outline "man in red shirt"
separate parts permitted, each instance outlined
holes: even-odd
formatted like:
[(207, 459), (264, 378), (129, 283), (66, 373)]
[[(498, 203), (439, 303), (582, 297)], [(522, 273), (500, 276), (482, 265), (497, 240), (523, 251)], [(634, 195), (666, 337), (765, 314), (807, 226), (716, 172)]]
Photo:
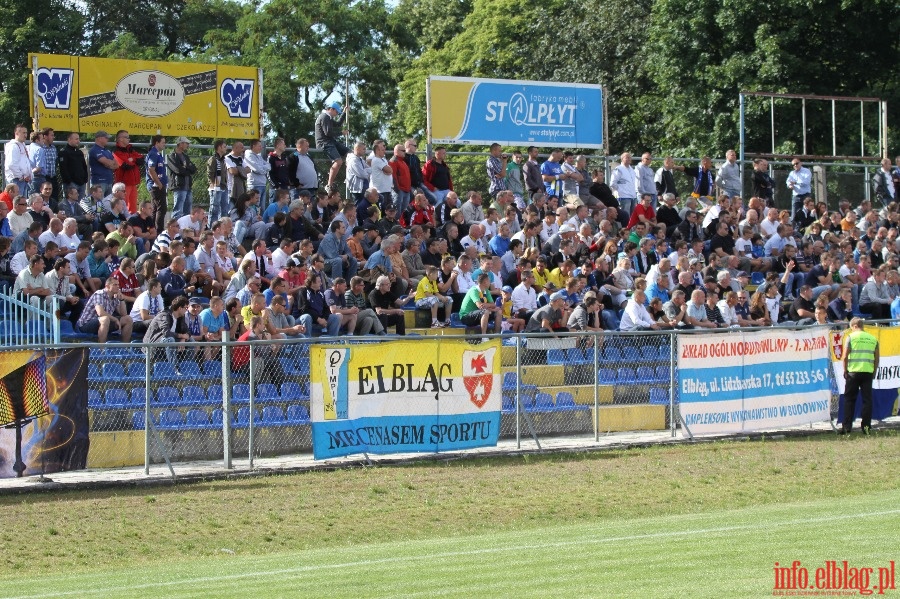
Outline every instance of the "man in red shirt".
[(652, 197), (647, 194), (643, 194), (640, 202), (632, 212), (626, 228), (630, 229), (638, 222), (644, 223), (648, 231), (657, 224), (655, 211), (652, 205)]
[(121, 182), (126, 186), (125, 197), (129, 214), (137, 214), (137, 187), (141, 180), (141, 167), (144, 163), (144, 156), (135, 150), (130, 143), (130, 137), (128, 132), (124, 130), (119, 130), (116, 135), (116, 146), (113, 151), (113, 157), (119, 166), (113, 171), (115, 184)]
[(403, 214), (409, 206), (411, 199), (411, 176), (408, 165), (405, 161), (405, 148), (401, 143), (394, 146), (394, 153), (392, 158), (389, 162), (392, 170), (394, 183), (394, 188), (392, 193), (394, 206), (397, 208), (399, 214)]

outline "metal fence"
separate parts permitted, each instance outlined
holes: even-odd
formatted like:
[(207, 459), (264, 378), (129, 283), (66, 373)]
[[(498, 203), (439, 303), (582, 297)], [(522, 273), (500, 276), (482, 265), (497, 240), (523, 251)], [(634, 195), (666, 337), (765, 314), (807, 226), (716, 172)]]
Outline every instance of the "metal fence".
[[(65, 345), (42, 349), (51, 360), (57, 349), (84, 348), (87, 374), (87, 402), (92, 450), (88, 468), (144, 464), (147, 472), (152, 464), (168, 463), (176, 477), (181, 464), (198, 460), (223, 461), (226, 468), (253, 468), (256, 457), (310, 453), (312, 446), (310, 419), (310, 373), (325, 366), (309, 362), (311, 343), (344, 344), (391, 342), (373, 337), (263, 341), (247, 343), (187, 344), (173, 347), (118, 343)], [(678, 335), (692, 332), (572, 333), (556, 337), (516, 335), (501, 338), (502, 400), (500, 438), (535, 443), (539, 449), (542, 439), (557, 436), (575, 437), (587, 443), (618, 432), (651, 430), (668, 431), (674, 438), (680, 426), (676, 346)], [(439, 343), (459, 336), (409, 336), (401, 339), (414, 343)], [(832, 418), (837, 414), (836, 386), (832, 380)], [(742, 334), (749, 329), (719, 331), (722, 336)], [(419, 359), (413, 350), (407, 358), (411, 364)]]

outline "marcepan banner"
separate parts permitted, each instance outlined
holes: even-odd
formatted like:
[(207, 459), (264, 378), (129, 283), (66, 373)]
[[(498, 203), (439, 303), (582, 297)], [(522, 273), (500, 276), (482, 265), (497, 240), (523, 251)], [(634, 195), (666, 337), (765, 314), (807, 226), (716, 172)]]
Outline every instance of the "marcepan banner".
[(50, 127), (63, 131), (76, 131), (89, 134), (99, 130), (115, 131), (123, 128), (135, 134), (253, 139), (260, 137), (260, 99), (261, 72), (258, 68), (206, 64), (121, 60), (41, 54), (30, 54), (32, 106), (32, 117), (37, 127)]

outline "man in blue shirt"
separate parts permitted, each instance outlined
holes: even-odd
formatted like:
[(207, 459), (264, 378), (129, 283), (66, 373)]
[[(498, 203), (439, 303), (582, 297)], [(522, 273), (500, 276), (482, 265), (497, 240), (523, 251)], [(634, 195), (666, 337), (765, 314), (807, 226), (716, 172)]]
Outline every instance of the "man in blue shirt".
[(558, 149), (554, 149), (551, 153), (550, 157), (541, 165), (540, 170), (544, 184), (545, 190), (548, 196), (562, 197), (564, 176), (560, 162), (562, 155), (562, 150)]
[(56, 212), (59, 196), (59, 185), (57, 175), (57, 165), (58, 153), (53, 143), (55, 134), (53, 128), (46, 128), (42, 130), (42, 142), (37, 145), (34, 156), (34, 163), (40, 170), (34, 172), (32, 188), (36, 191), (41, 190), (43, 183), (49, 181), (52, 186), (48, 204)]
[(205, 341), (221, 341), (223, 331), (229, 330), (229, 323), (228, 318), (224, 312), (224, 302), (221, 297), (216, 296), (211, 299), (209, 307), (200, 312), (199, 318), (201, 327), (201, 335)]
[(165, 220), (167, 209), (167, 198), (166, 194), (168, 182), (168, 176), (166, 170), (166, 161), (164, 153), (165, 147), (165, 138), (160, 135), (154, 135), (151, 139), (151, 147), (146, 157), (146, 182), (154, 209), (154, 218), (157, 230), (161, 231), (165, 229)]
[(113, 182), (113, 172), (118, 166), (111, 152), (106, 147), (110, 135), (106, 131), (100, 130), (95, 134), (94, 144), (89, 150), (88, 154), (91, 177), (90, 181), (92, 185), (101, 185), (104, 197), (110, 195)]

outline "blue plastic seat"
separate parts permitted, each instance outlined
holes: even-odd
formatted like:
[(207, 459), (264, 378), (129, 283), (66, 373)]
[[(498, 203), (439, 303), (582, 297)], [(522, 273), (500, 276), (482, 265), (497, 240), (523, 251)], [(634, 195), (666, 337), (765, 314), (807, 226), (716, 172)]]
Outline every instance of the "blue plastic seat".
[(577, 404), (575, 403), (573, 394), (569, 392), (558, 392), (556, 399), (556, 409), (561, 411), (570, 410), (588, 410), (591, 406), (584, 404)]
[(256, 399), (259, 401), (276, 401), (280, 399), (280, 396), (277, 388), (274, 384), (268, 383), (258, 384), (256, 391)]
[(105, 394), (105, 404), (107, 408), (118, 407), (125, 407), (128, 403), (128, 393), (123, 389), (113, 388), (107, 390)]
[(504, 394), (502, 397), (502, 404), (501, 413), (515, 413), (515, 397), (513, 396)]
[(203, 367), (203, 374), (207, 377), (209, 377), (217, 379), (221, 379), (222, 373), (222, 364), (220, 360), (209, 360), (204, 362)]
[[(516, 392), (517, 372), (506, 372), (504, 375), (502, 387), (501, 391)], [(528, 394), (534, 394), (537, 390), (537, 386), (523, 383), (519, 386), (523, 395)]]
[(669, 393), (667, 389), (656, 387), (651, 387), (649, 391), (649, 403), (655, 405), (669, 405)]
[(286, 413), (287, 421), (293, 423), (302, 423), (309, 422), (309, 412), (306, 406), (297, 404), (289, 405)]
[(101, 371), (102, 373), (100, 378), (103, 380), (110, 381), (110, 380), (117, 381), (125, 380), (126, 376), (124, 366), (118, 362), (111, 362), (109, 363), (103, 363)]
[(195, 408), (189, 410), (186, 415), (185, 422), (185, 428), (194, 429), (203, 429), (210, 428), (209, 415), (205, 410)]
[(553, 411), (555, 408), (552, 395), (545, 393), (537, 393), (535, 396), (535, 402), (526, 408), (530, 411)]
[(141, 381), (145, 380), (145, 364), (142, 362), (132, 362), (127, 365), (127, 373), (124, 380), (135, 381)]
[(153, 364), (153, 380), (174, 380), (179, 378), (176, 372), (176, 370), (173, 364), (169, 362), (158, 362)]
[(652, 362), (657, 360), (658, 356), (658, 348), (655, 346), (646, 346), (642, 347), (640, 351), (642, 360), (645, 362)]
[(216, 408), (211, 411), (210, 424), (211, 428), (222, 428), (224, 421), (224, 414), (222, 408)]
[(636, 381), (640, 383), (649, 383), (654, 382), (655, 378), (655, 374), (653, 370), (649, 367), (645, 366), (637, 367), (636, 376)]
[(92, 389), (88, 390), (88, 406), (91, 408), (103, 408), (103, 400), (101, 395), (99, 391)]
[(178, 390), (173, 387), (167, 386), (162, 386), (157, 389), (156, 396), (156, 405), (166, 405), (171, 406), (178, 405), (181, 400), (181, 395)]
[(605, 347), (603, 355), (603, 361), (610, 363), (622, 363), (622, 352), (616, 347)]
[(663, 360), (668, 362), (671, 358), (671, 347), (667, 344), (659, 346), (658, 350), (657, 360)]
[(207, 390), (208, 402), (213, 405), (222, 405), (223, 397), (222, 393), (223, 393), (221, 385), (211, 385)]
[(466, 325), (461, 321), (460, 316), (458, 312), (454, 313), (451, 313), (451, 319), (450, 317), (451, 325), (450, 323), (451, 328), (466, 328)]
[[(145, 387), (134, 387), (131, 391), (130, 400), (130, 404), (133, 406), (144, 406), (146, 403)], [(152, 398), (152, 392), (151, 394), (151, 400)]]
[(286, 382), (281, 385), (280, 397), (284, 400), (289, 400), (293, 401), (301, 399), (309, 399), (309, 394), (304, 391), (304, 385), (294, 382)]
[(178, 368), (182, 375), (182, 378), (186, 379), (197, 380), (205, 378), (196, 362), (188, 360), (184, 360), (179, 363)]
[(97, 364), (93, 363), (88, 363), (88, 380), (95, 381), (101, 378), (101, 373), (100, 368)]
[(239, 385), (234, 385), (232, 393), (232, 401), (236, 403), (248, 403), (250, 400), (250, 386), (246, 384), (237, 384)]
[(637, 383), (636, 376), (634, 369), (629, 367), (621, 367), (617, 369), (616, 380), (616, 384), (633, 384)]
[(145, 413), (142, 409), (133, 413), (132, 418), (132, 425), (133, 429), (138, 430), (143, 430), (145, 427)]
[(614, 385), (616, 382), (616, 373), (613, 369), (607, 368), (600, 368), (598, 374), (599, 384), (604, 385)]
[(594, 348), (587, 350), (590, 354), (589, 356), (579, 348), (572, 348), (566, 350), (567, 359), (569, 364), (574, 365), (581, 365), (592, 364), (594, 360)]
[(75, 330), (71, 321), (67, 319), (59, 319), (60, 335), (62, 338), (77, 339), (92, 338), (92, 335), (81, 333)]
[[(234, 427), (241, 428), (249, 426), (250, 418), (250, 407), (241, 407), (238, 411), (234, 424)], [(260, 422), (260, 417), (258, 411), (253, 414), (254, 426)]]
[(286, 422), (284, 414), (281, 408), (277, 406), (266, 406), (262, 411), (261, 420), (261, 424), (266, 425), (278, 425), (283, 424)]
[(668, 382), (670, 378), (670, 365), (662, 365), (656, 367), (655, 372), (655, 380), (658, 382)]
[(641, 362), (642, 358), (638, 348), (634, 347), (625, 347), (622, 353), (622, 361), (625, 363), (634, 363)]
[(547, 365), (564, 365), (568, 362), (565, 350), (559, 349), (551, 349), (547, 351)]
[(179, 429), (184, 423), (184, 419), (182, 414), (180, 411), (173, 409), (167, 409), (160, 413), (158, 426), (162, 429)]
[(182, 399), (183, 403), (193, 405), (202, 405), (207, 403), (207, 393), (199, 386), (190, 385), (184, 387), (182, 391)]

